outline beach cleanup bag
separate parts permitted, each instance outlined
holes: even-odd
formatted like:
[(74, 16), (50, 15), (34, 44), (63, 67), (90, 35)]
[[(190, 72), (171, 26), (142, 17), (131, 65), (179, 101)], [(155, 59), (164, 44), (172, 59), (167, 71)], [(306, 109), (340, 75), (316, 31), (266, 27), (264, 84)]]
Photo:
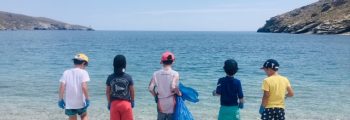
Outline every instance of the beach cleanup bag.
[(176, 103), (175, 110), (173, 115), (173, 119), (176, 120), (194, 120), (194, 119), (191, 113), (187, 107), (186, 106), (184, 101), (186, 100), (191, 102), (195, 103), (199, 101), (198, 96), (198, 92), (192, 88), (184, 86), (182, 83), (180, 83), (179, 88), (182, 94), (182, 96), (176, 96)]
[(180, 92), (181, 91), (183, 100), (187, 100), (194, 103), (199, 102), (198, 96), (198, 92), (192, 88), (184, 86), (181, 82), (179, 85)]
[(181, 98), (183, 97), (177, 96), (176, 97), (176, 103), (175, 110), (173, 116), (173, 120), (194, 120), (192, 115), (191, 113), (186, 106), (183, 99)]

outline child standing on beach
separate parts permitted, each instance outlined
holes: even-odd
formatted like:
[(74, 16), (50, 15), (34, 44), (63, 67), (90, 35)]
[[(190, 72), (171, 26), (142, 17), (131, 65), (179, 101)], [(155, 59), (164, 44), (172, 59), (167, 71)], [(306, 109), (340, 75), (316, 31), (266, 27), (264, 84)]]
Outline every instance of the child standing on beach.
[[(285, 106), (285, 97), (292, 97), (294, 94), (292, 88), (288, 79), (278, 74), (279, 63), (275, 60), (273, 59), (269, 59), (262, 65), (264, 66), (260, 69), (263, 69), (268, 77), (264, 79), (262, 86), (262, 89), (264, 93), (263, 95), (262, 102), (259, 112), (261, 115), (261, 119), (264, 120), (284, 120), (285, 118), (285, 114), (284, 110)], [(288, 92), (286, 96), (286, 91)]]
[(149, 90), (154, 97), (155, 97), (157, 105), (157, 109), (158, 113), (157, 120), (172, 120), (173, 116), (173, 114), (176, 102), (175, 98), (175, 94), (181, 96), (181, 94), (178, 88), (179, 82), (179, 76), (178, 72), (177, 72), (172, 69), (172, 65), (175, 61), (175, 57), (173, 53), (167, 51), (167, 52), (163, 53), (161, 59), (161, 64), (163, 64), (163, 68), (162, 69), (155, 72), (154, 73), (149, 85)]
[(129, 74), (125, 73), (126, 64), (126, 60), (125, 56), (121, 55), (116, 55), (118, 56), (115, 56), (113, 64), (114, 68), (114, 73), (113, 73), (107, 78), (106, 85), (106, 95), (108, 102), (108, 108), (110, 111), (110, 120), (133, 120), (133, 113), (132, 109), (134, 106), (134, 100), (135, 96), (134, 89), (134, 84), (132, 78)]
[(65, 109), (65, 114), (69, 116), (69, 120), (77, 120), (77, 114), (81, 116), (81, 120), (88, 120), (87, 111), (88, 106), (89, 108), (90, 101), (89, 103), (88, 87), (87, 82), (91, 80), (90, 79), (88, 72), (84, 69), (88, 66), (88, 57), (84, 54), (77, 54), (74, 58), (73, 60), (74, 64), (74, 68), (69, 69), (65, 71), (64, 71), (63, 75), (60, 80), (59, 95), (59, 100), (58, 104), (60, 108)]
[(216, 90), (213, 91), (213, 95), (216, 96), (220, 96), (220, 103), (221, 105), (219, 113), (218, 120), (238, 120), (240, 119), (239, 108), (243, 109), (243, 105), (244, 101), (243, 97), (244, 97), (240, 80), (239, 81), (236, 77), (235, 79), (234, 76), (238, 70), (238, 66), (236, 61), (232, 59), (230, 59), (225, 61), (224, 66), (223, 68), (226, 73), (226, 76), (219, 79), (218, 81)]

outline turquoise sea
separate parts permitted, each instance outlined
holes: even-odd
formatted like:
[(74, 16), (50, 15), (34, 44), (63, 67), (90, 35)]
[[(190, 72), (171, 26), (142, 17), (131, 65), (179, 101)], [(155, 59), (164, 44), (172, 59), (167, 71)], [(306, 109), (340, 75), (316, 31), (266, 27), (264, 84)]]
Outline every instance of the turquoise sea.
[(176, 57), (174, 68), (180, 73), (180, 82), (199, 91), (200, 97), (200, 103), (185, 102), (197, 120), (216, 120), (219, 107), (219, 98), (211, 96), (211, 91), (215, 89), (218, 78), (225, 76), (222, 67), (225, 60), (232, 57), (237, 60), (240, 69), (236, 76), (242, 83), (246, 101), (245, 107), (241, 112), (242, 120), (255, 120), (259, 118), (258, 110), (261, 102), (262, 93), (261, 88), (262, 81), (266, 76), (260, 68), (266, 59), (273, 58), (280, 62), (280, 74), (288, 77), (295, 92), (295, 97), (286, 99), (286, 117), (290, 120), (350, 120), (350, 36), (332, 35), (310, 35), (276, 34), (248, 32), (171, 32), (119, 31), (1, 31), (0, 36), (0, 120), (62, 120), (67, 118), (62, 110), (57, 107), (59, 79), (65, 69), (72, 67), (72, 57), (79, 52), (86, 53), (90, 59), (88, 70), (91, 78), (89, 85), (89, 93), (91, 97), (91, 106), (88, 111), (89, 116), (91, 120), (109, 120), (109, 113), (106, 107), (105, 86), (106, 77), (112, 72), (112, 62), (115, 55), (124, 54), (127, 59), (127, 68), (126, 72), (132, 75), (136, 86), (136, 106), (134, 110), (135, 120), (156, 120), (156, 105), (147, 89), (152, 73), (161, 68), (160, 61), (160, 54), (167, 50), (174, 52)]

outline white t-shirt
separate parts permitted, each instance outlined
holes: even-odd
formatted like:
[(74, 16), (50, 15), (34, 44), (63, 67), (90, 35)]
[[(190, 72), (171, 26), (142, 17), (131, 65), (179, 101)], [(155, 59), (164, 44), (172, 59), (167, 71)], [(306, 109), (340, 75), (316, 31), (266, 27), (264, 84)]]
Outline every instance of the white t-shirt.
[(86, 70), (78, 68), (73, 68), (65, 71), (64, 72), (60, 80), (60, 82), (65, 83), (65, 94), (64, 98), (65, 102), (65, 109), (80, 109), (84, 107), (85, 105), (85, 97), (83, 94), (82, 87), (82, 83), (90, 81), (90, 78), (88, 73)]

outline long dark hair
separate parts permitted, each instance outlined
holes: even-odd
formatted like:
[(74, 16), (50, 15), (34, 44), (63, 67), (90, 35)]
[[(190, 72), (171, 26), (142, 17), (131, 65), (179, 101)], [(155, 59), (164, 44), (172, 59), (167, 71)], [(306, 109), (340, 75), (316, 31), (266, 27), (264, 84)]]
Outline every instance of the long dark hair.
[(124, 73), (123, 69), (127, 68), (126, 67), (126, 60), (125, 56), (121, 55), (116, 55), (114, 59), (113, 65), (114, 69), (114, 74), (116, 74), (118, 76), (122, 76)]

